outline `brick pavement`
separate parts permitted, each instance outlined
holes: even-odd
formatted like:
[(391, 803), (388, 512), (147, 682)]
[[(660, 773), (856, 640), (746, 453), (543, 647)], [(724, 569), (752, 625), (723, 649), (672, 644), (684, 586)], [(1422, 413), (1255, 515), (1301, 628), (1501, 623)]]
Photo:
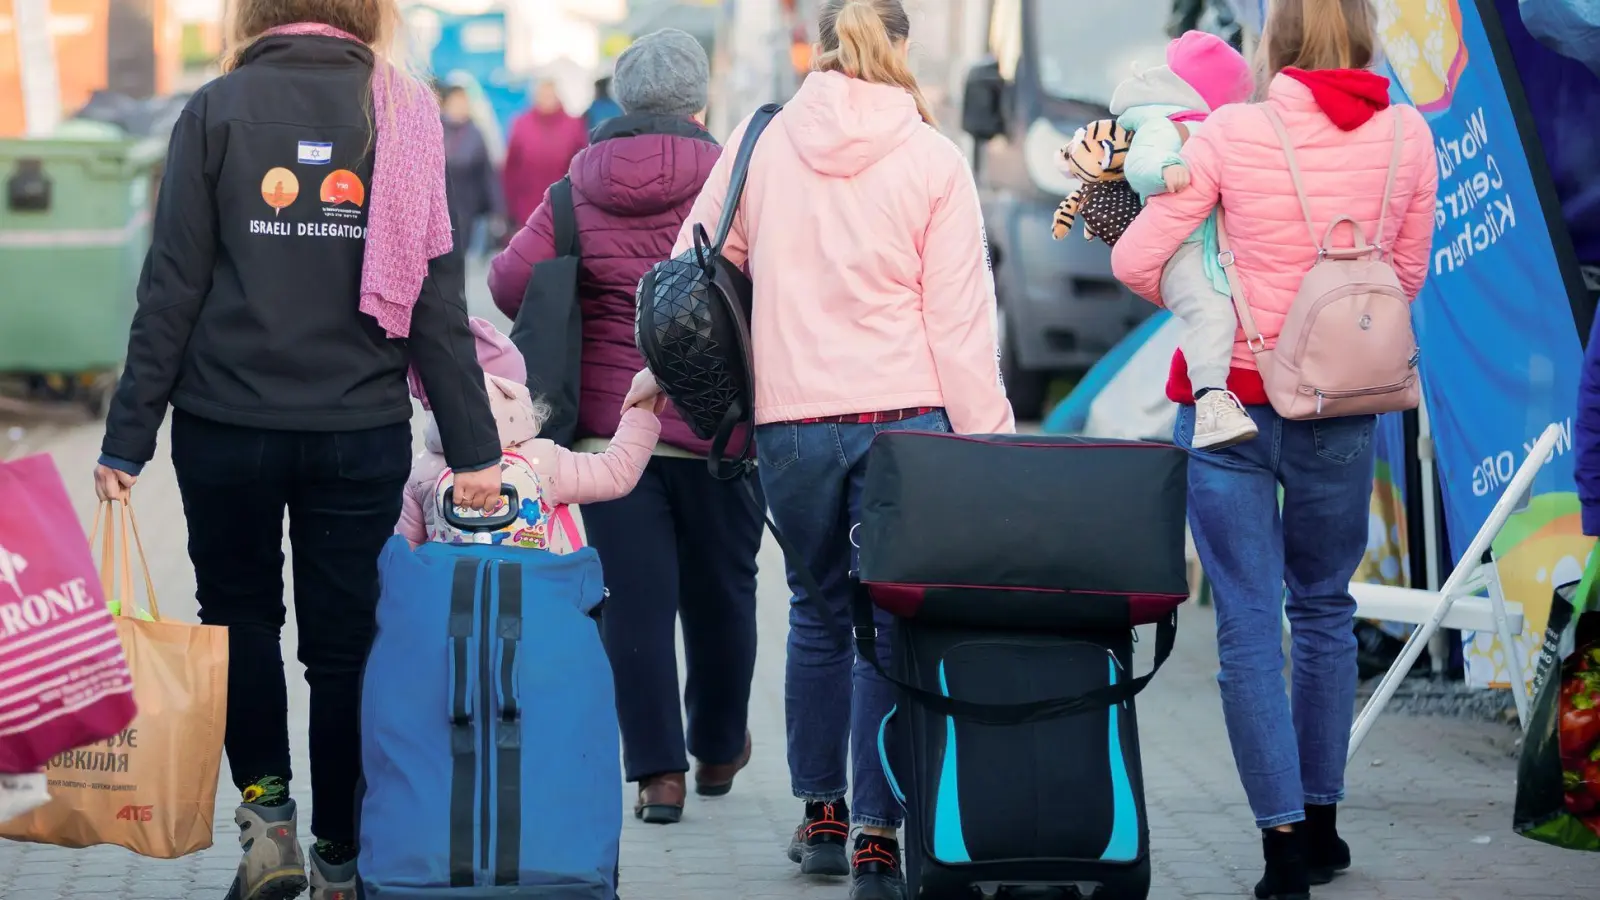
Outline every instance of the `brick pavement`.
[[(1469, 900), (1600, 897), (1600, 859), (1551, 849), (1517, 837), (1509, 829), (1515, 774), (1511, 730), (1493, 725), (1394, 716), (1380, 722), (1352, 769), (1341, 823), (1357, 859), (1357, 870), (1314, 893), (1319, 900)], [(789, 796), (783, 750), (782, 680), (786, 598), (780, 558), (769, 540), (761, 565), (761, 649), (752, 706), (755, 758), (730, 797), (692, 802), (679, 826), (646, 826), (627, 816), (623, 844), (623, 896), (632, 900), (843, 898), (844, 885), (801, 882), (782, 852), (799, 807)], [(1159, 679), (1139, 700), (1155, 874), (1154, 900), (1235, 900), (1246, 896), (1259, 872), (1259, 844), (1228, 752), (1214, 680), (1213, 619), (1205, 608), (1186, 608), (1178, 649)], [(235, 795), (225, 787), (218, 794), (216, 847), (177, 862), (145, 860), (113, 847), (75, 851), (0, 842), (0, 900), (170, 900), (223, 896), (237, 859), (231, 813)], [(142, 478), (136, 506), (167, 615), (193, 621), (193, 577), (184, 553), (184, 526), (170, 466), (162, 458)], [(99, 437), (99, 426), (85, 425), (29, 438), (54, 454), (86, 522), (94, 504), (88, 478)], [(306, 694), (298, 665), (290, 663), (291, 705), (300, 727), (294, 742), (295, 764), (304, 779)], [(292, 611), (285, 656), (293, 660)], [(487, 311), (480, 293), (474, 310)]]

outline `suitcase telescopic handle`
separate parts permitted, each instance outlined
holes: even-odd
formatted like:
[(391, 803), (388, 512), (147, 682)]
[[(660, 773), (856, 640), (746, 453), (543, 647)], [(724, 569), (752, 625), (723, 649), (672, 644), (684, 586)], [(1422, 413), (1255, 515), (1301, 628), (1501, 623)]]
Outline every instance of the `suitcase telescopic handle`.
[(484, 533), (498, 531), (512, 524), (520, 515), (520, 498), (515, 486), (507, 483), (501, 483), (501, 495), (506, 501), (502, 512), (492, 515), (465, 517), (459, 514), (454, 503), (454, 485), (446, 487), (443, 493), (441, 503), (441, 513), (444, 521), (452, 527), (465, 532), (474, 533)]

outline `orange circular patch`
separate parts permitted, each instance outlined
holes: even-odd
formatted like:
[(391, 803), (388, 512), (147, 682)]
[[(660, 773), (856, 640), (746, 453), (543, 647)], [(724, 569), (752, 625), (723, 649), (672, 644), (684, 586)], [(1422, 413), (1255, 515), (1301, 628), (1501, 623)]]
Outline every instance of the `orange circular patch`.
[(298, 180), (294, 173), (286, 168), (276, 167), (269, 170), (264, 177), (261, 187), (263, 199), (276, 213), (289, 206), (297, 199), (300, 189)]
[(320, 198), (323, 203), (335, 205), (349, 203), (359, 207), (364, 205), (365, 193), (364, 185), (356, 174), (348, 170), (340, 169), (332, 172), (323, 180), (320, 189)]

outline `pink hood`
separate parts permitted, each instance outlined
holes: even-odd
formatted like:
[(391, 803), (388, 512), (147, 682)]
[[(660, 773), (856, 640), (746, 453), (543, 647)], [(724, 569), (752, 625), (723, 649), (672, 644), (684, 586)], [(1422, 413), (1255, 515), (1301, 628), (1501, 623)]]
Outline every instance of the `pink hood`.
[[(540, 425), (530, 393), (525, 384), (495, 375), (485, 375), (485, 382), (491, 408), (497, 424), (502, 449), (511, 450), (537, 437)], [(431, 453), (443, 453), (435, 419), (430, 411), (425, 436), (425, 446)]]
[(900, 87), (871, 83), (836, 73), (817, 73), (807, 78), (776, 122), (786, 133), (800, 159), (819, 174), (847, 178), (855, 176), (893, 152), (925, 126), (909, 94)]
[[(754, 282), (752, 334), (757, 424), (922, 407), (945, 407), (955, 431), (966, 433), (1010, 432), (1015, 427), (998, 371), (995, 293), (987, 258), (981, 208), (969, 165), (953, 142), (922, 121), (907, 90), (830, 73), (811, 73), (755, 147), (745, 191), (723, 254), (734, 264), (748, 263)], [(727, 195), (731, 168), (749, 119), (734, 131), (679, 234), (675, 253), (689, 248), (695, 223), (715, 229)]]

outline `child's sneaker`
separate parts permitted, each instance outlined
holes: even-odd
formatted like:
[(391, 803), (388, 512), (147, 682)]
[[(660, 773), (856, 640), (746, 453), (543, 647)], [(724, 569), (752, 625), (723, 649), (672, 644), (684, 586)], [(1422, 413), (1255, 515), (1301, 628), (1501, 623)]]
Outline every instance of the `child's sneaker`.
[(900, 848), (896, 839), (863, 833), (857, 837), (852, 862), (851, 900), (904, 900), (905, 886), (903, 878)]
[(1237, 397), (1230, 391), (1213, 389), (1196, 399), (1196, 415), (1192, 446), (1198, 450), (1221, 449), (1251, 440), (1259, 434), (1257, 427)]
[(265, 806), (254, 803), (243, 803), (236, 809), (235, 821), (239, 828), (243, 856), (226, 900), (290, 900), (302, 894), (308, 886), (304, 857), (297, 840), (296, 806), (293, 800), (287, 800), (277, 805)]
[(336, 864), (326, 860), (315, 844), (309, 856), (309, 862), (311, 894), (310, 900), (359, 900), (361, 894), (356, 859), (352, 857)]
[(788, 849), (788, 859), (800, 865), (802, 875), (843, 877), (852, 873), (846, 849), (849, 832), (849, 814), (846, 802), (842, 799), (834, 802), (807, 802), (805, 806), (805, 820), (797, 827)]

